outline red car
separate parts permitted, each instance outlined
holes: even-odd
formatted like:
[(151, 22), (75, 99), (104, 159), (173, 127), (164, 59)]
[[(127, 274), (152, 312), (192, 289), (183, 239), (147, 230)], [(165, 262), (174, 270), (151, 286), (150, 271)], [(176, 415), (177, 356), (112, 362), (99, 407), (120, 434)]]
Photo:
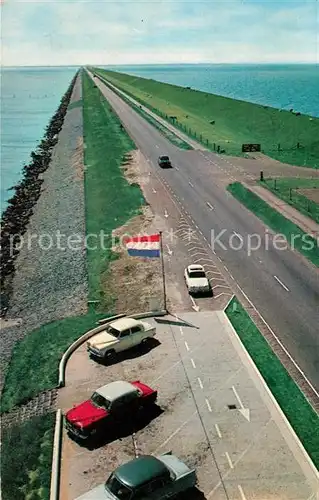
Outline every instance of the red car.
[(157, 396), (157, 391), (144, 384), (139, 381), (130, 382), (122, 381), (114, 381), (96, 390), (92, 395), (90, 399), (69, 410), (65, 415), (67, 431), (73, 436), (82, 440), (86, 440), (111, 426), (129, 421), (139, 410), (155, 403)]

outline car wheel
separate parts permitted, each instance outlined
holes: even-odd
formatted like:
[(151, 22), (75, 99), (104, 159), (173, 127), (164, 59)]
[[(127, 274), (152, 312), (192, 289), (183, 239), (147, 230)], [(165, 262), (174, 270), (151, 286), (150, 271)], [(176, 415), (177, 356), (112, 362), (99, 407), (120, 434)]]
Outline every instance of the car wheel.
[(104, 361), (108, 363), (110, 363), (114, 361), (116, 356), (116, 352), (114, 350), (110, 350), (106, 352), (104, 356)]

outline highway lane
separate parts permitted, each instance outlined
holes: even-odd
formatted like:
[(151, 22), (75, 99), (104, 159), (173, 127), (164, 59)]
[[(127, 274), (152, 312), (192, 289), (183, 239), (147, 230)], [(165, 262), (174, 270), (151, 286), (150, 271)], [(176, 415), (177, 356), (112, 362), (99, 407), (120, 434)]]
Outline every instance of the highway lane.
[[(262, 246), (249, 257), (244, 247), (240, 250), (216, 248), (216, 252), (237, 282), (251, 300), (313, 384), (318, 390), (319, 386), (319, 284), (318, 271), (302, 257), (291, 250), (281, 251), (271, 247), (268, 251)], [(244, 237), (248, 234), (259, 234), (264, 242), (265, 226), (214, 181), (215, 169), (199, 152), (196, 160), (185, 152), (178, 149), (167, 140), (154, 128), (104, 85), (96, 81), (120, 117), (136, 144), (157, 169), (157, 159), (160, 154), (168, 154), (178, 169), (157, 171), (165, 179), (182, 202), (209, 242), (212, 228), (217, 232), (227, 229), (228, 234), (221, 237), (222, 243), (227, 243), (228, 237), (235, 231)], [(207, 205), (207, 200), (214, 208), (213, 212)], [(216, 155), (216, 163), (221, 160)]]

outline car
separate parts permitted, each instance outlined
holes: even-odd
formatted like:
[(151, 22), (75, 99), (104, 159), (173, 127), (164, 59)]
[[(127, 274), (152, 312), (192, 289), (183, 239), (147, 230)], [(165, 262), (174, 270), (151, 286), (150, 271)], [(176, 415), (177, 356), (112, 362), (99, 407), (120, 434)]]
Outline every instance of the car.
[(158, 161), (159, 166), (163, 168), (168, 168), (172, 167), (169, 157), (165, 155), (161, 155), (163, 156), (159, 156)]
[(190, 294), (203, 293), (211, 293), (211, 288), (210, 283), (207, 277), (203, 266), (195, 264), (192, 264), (187, 267), (184, 272), (184, 277), (186, 285)]
[(150, 324), (145, 322), (128, 317), (124, 317), (116, 320), (110, 323), (106, 326), (105, 330), (93, 336), (87, 343), (87, 350), (90, 356), (99, 360), (110, 361), (119, 353), (139, 345), (148, 343), (156, 334), (156, 328)]
[(197, 483), (196, 470), (190, 468), (178, 458), (169, 452), (156, 457), (151, 455), (142, 455), (126, 463), (119, 466), (109, 477), (105, 483), (98, 486), (77, 498), (76, 500), (160, 500), (175, 498), (182, 493), (195, 487)]
[(157, 391), (138, 380), (133, 382), (121, 381), (115, 381), (101, 387), (94, 392), (89, 400), (83, 402), (66, 412), (65, 417), (65, 424), (67, 432), (73, 437), (84, 441), (101, 434), (128, 419), (130, 419), (141, 410), (149, 407), (155, 403), (157, 398)]

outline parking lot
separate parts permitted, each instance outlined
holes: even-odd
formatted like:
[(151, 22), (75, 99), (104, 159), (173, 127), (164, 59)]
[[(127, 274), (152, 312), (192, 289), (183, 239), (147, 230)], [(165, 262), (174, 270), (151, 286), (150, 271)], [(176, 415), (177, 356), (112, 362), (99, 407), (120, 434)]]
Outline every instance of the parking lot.
[(158, 390), (158, 407), (148, 420), (115, 435), (95, 449), (88, 449), (74, 442), (64, 433), (62, 447), (61, 500), (72, 500), (104, 481), (116, 466), (134, 457), (136, 453), (160, 454), (170, 450), (197, 470), (199, 491), (190, 495), (189, 499), (201, 498), (221, 500), (265, 500), (277, 498), (281, 500), (308, 500), (316, 498), (316, 489), (307, 460), (298, 447), (261, 381), (253, 370), (223, 312), (203, 312), (183, 313), (181, 318), (169, 316), (152, 320), (157, 326), (157, 340), (149, 351), (128, 351), (124, 359), (110, 366), (99, 364), (88, 358), (85, 345), (78, 349), (68, 361), (66, 375), (66, 387), (59, 392), (59, 405), (63, 411), (88, 398), (96, 388), (114, 380), (141, 380)]

